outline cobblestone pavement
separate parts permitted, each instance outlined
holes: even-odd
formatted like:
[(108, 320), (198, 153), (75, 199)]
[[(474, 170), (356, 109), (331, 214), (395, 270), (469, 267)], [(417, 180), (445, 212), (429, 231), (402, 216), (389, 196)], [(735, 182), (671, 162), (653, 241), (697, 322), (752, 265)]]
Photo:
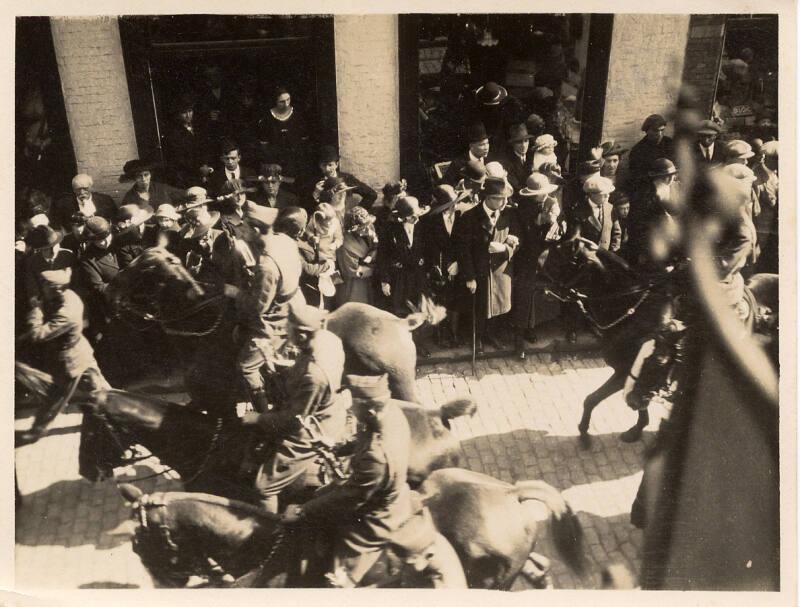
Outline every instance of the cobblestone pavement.
[[(418, 385), (425, 401), (442, 403), (457, 396), (472, 395), (479, 407), (474, 417), (454, 420), (453, 429), (462, 440), (464, 466), (508, 481), (541, 479), (560, 489), (581, 520), (591, 567), (580, 579), (558, 561), (545, 526), (536, 550), (552, 559), (556, 588), (598, 588), (599, 568), (617, 561), (638, 572), (642, 533), (629, 524), (629, 513), (641, 476), (643, 443), (628, 445), (618, 440), (618, 433), (628, 428), (636, 418), (617, 394), (595, 410), (591, 430), (596, 439), (589, 451), (578, 448), (576, 427), (584, 397), (612, 373), (595, 355), (577, 354), (555, 359), (548, 354), (534, 354), (523, 362), (504, 357), (479, 361), (475, 377), (469, 363), (449, 363), (419, 368)], [(79, 413), (68, 412), (58, 417), (48, 435), (37, 443), (16, 449), (16, 471), (24, 503), (16, 515), (16, 582), (18, 590), (66, 588), (151, 588), (153, 583), (133, 551), (128, 537), (114, 534), (114, 530), (129, 517), (129, 512), (112, 481), (92, 485), (78, 476)], [(178, 480), (159, 477), (139, 484), (144, 491), (180, 489)], [(147, 460), (136, 465), (135, 470), (119, 471), (118, 478), (147, 475), (158, 468), (158, 462)], [(656, 428), (665, 411), (659, 407), (651, 407), (651, 431)], [(16, 430), (28, 429), (32, 419), (29, 414), (16, 420)], [(645, 442), (653, 440), (652, 432), (647, 432)], [(520, 580), (518, 588), (528, 587)]]

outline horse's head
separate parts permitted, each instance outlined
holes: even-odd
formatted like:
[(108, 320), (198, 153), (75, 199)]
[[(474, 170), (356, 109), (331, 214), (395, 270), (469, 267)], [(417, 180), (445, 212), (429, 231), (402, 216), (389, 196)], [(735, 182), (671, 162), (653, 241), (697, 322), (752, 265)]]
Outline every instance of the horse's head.
[(191, 575), (206, 576), (210, 586), (231, 586), (235, 579), (256, 566), (269, 552), (279, 526), (279, 517), (250, 504), (199, 493), (181, 493), (177, 492), (145, 494), (131, 485), (121, 485), (119, 490), (132, 507), (132, 518), (137, 524), (133, 537), (133, 549), (156, 582), (162, 587), (184, 587)]
[(126, 268), (120, 272), (110, 284), (106, 294), (116, 314), (128, 314), (143, 320), (153, 320), (164, 314), (164, 310), (177, 310), (189, 303), (203, 297), (205, 293), (203, 288), (180, 262), (176, 256), (163, 249), (153, 248), (146, 250)]
[(627, 264), (616, 256), (600, 248), (594, 243), (582, 237), (574, 237), (549, 246), (541, 255), (538, 260), (539, 273), (551, 290), (558, 292), (573, 289), (585, 289), (600, 284), (604, 284), (608, 279), (608, 275), (615, 270), (615, 266), (624, 266), (627, 270)]

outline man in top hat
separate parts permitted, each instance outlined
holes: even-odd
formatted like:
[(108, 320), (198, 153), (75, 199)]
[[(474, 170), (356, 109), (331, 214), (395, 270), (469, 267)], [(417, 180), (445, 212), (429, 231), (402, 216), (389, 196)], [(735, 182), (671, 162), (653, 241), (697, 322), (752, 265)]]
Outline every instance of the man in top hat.
[(347, 412), (344, 402), (339, 393), (345, 358), (342, 342), (336, 335), (322, 328), (322, 315), (319, 310), (296, 299), (289, 307), (288, 324), (288, 341), (300, 351), (293, 365), (283, 376), (287, 399), (277, 403), (271, 411), (247, 413), (242, 421), (244, 425), (256, 425), (275, 448), (268, 450), (266, 460), (260, 464), (255, 483), (263, 506), (270, 512), (278, 514), (278, 494), (303, 475), (313, 473), (318, 454), (315, 442), (322, 440), (331, 446), (344, 441), (348, 435), (346, 431)]
[(459, 277), (471, 295), (463, 298), (467, 314), (473, 315), (477, 351), (483, 352), (484, 343), (498, 348), (498, 342), (490, 329), (494, 329), (488, 321), (508, 312), (511, 307), (512, 285), (512, 260), (519, 246), (520, 229), (515, 211), (506, 207), (511, 190), (503, 179), (487, 178), (484, 187), (482, 204), (464, 213), (460, 219), (456, 239), (456, 243)]
[(509, 150), (501, 160), (502, 163), (508, 174), (508, 180), (515, 192), (519, 191), (524, 185), (532, 170), (533, 158), (534, 154), (530, 147), (530, 141), (533, 137), (528, 132), (527, 126), (523, 123), (509, 126), (508, 137)]
[[(41, 297), (40, 281), (42, 272), (54, 270), (64, 270), (71, 282), (73, 268), (76, 266), (77, 260), (75, 252), (61, 247), (63, 235), (47, 225), (39, 225), (32, 229), (28, 236), (27, 241), (31, 251), (30, 255), (26, 256), (24, 268), (25, 284), (25, 295), (28, 299)], [(22, 298), (22, 293), (16, 296)]]
[(255, 205), (250, 211), (249, 222), (261, 231), (262, 235), (251, 243), (255, 264), (250, 270), (251, 278), (237, 285), (226, 284), (225, 293), (235, 301), (237, 323), (236, 334), (237, 342), (241, 344), (237, 363), (242, 377), (249, 391), (252, 404), (257, 412), (268, 411), (268, 399), (261, 370), (265, 366), (269, 372), (275, 372), (276, 363), (282, 358), (279, 353), (286, 343), (286, 326), (290, 301), (298, 294), (302, 267), (300, 254), (295, 239), (284, 233), (273, 233), (272, 227), (279, 213), (274, 209)]
[(717, 145), (717, 140), (721, 132), (720, 126), (715, 122), (711, 120), (703, 120), (697, 131), (697, 143), (693, 149), (696, 160), (702, 166), (707, 166), (721, 164), (724, 160), (724, 145)]
[[(325, 179), (340, 178), (344, 181), (348, 188), (352, 188), (352, 194), (359, 196), (358, 205), (370, 210), (377, 199), (377, 192), (351, 174), (341, 171), (339, 165), (340, 157), (335, 147), (327, 145), (320, 147), (318, 165), (319, 172), (310, 180), (314, 187), (308, 188), (313, 201), (318, 202), (325, 187)], [(354, 204), (347, 202), (348, 208)]]
[(177, 188), (152, 180), (152, 172), (155, 164), (145, 160), (135, 159), (125, 163), (120, 181), (134, 181), (133, 185), (124, 196), (122, 200), (122, 205), (133, 204), (143, 208), (149, 207), (155, 210), (160, 204), (172, 203), (181, 196), (181, 192)]
[(621, 156), (629, 150), (612, 140), (601, 144), (602, 152), (602, 163), (600, 175), (612, 181), (615, 186), (617, 185), (617, 177)]
[(169, 164), (170, 179), (168, 181), (172, 186), (183, 189), (206, 182), (211, 172), (210, 161), (211, 152), (209, 139), (202, 127), (198, 127), (194, 121), (194, 112), (195, 100), (192, 95), (185, 94), (180, 96), (175, 107), (176, 120), (169, 128), (163, 138), (162, 145), (165, 157)]
[(47, 348), (48, 370), (53, 374), (54, 386), (48, 396), (49, 402), (37, 411), (32, 428), (19, 438), (22, 443), (34, 442), (42, 436), (50, 423), (66, 405), (82, 381), (86, 391), (111, 389), (100, 371), (91, 346), (83, 334), (83, 303), (76, 293), (69, 289), (71, 273), (66, 269), (45, 270), (41, 275), (41, 297), (37, 299), (27, 317), (27, 332), (20, 337), (18, 341), (42, 344)]
[(72, 224), (72, 218), (74, 214), (79, 212), (86, 217), (98, 216), (114, 222), (117, 206), (110, 196), (93, 191), (93, 179), (88, 174), (78, 174), (72, 180), (72, 195), (61, 197), (54, 202), (50, 210), (50, 216), (52, 228), (70, 231)]
[(290, 524), (302, 523), (330, 529), (334, 532), (332, 573), (327, 576), (332, 585), (339, 587), (356, 587), (388, 546), (396, 546), (408, 557), (420, 550), (421, 546), (437, 545), (436, 530), (419, 500), (413, 499), (407, 482), (410, 436), (408, 423), (397, 403), (390, 396), (387, 376), (359, 376), (347, 375), (344, 380), (352, 395), (352, 410), (359, 423), (356, 438), (338, 452), (352, 454), (350, 475), (346, 480), (326, 486), (311, 500), (301, 506), (290, 505), (282, 517), (284, 522)]
[(448, 311), (446, 322), (449, 330), (449, 335), (440, 333), (440, 344), (445, 347), (456, 345), (459, 341), (458, 331), (459, 313), (457, 303), (459, 270), (456, 252), (456, 244), (457, 224), (463, 212), (472, 206), (461, 203), (470, 195), (467, 191), (458, 192), (450, 185), (444, 184), (434, 187), (431, 212), (422, 220), (424, 236), (426, 266), (430, 285), (437, 303), (444, 306)]
[(256, 177), (255, 172), (250, 168), (241, 164), (241, 155), (238, 144), (233, 139), (225, 137), (219, 142), (219, 161), (208, 179), (207, 189), (211, 197), (216, 197), (223, 194), (222, 188), (225, 183), (236, 180), (242, 180), (246, 181)]
[(299, 206), (299, 201), (296, 195), (282, 187), (282, 169), (281, 165), (273, 163), (262, 163), (258, 177), (260, 187), (253, 197), (253, 201), (257, 204), (280, 210), (286, 208)]
[(462, 176), (462, 170), (468, 162), (472, 161), (477, 162), (484, 166), (489, 160), (490, 145), (489, 136), (482, 122), (470, 125), (467, 129), (468, 150), (463, 154), (453, 159), (444, 176), (443, 182), (455, 186), (457, 185)]
[(558, 185), (551, 183), (547, 176), (534, 172), (528, 178), (525, 185), (519, 192), (520, 203), (517, 208), (517, 215), (520, 226), (521, 245), (515, 256), (515, 272), (513, 286), (513, 304), (512, 308), (513, 324), (518, 331), (515, 337), (515, 348), (520, 356), (524, 357), (524, 340), (533, 342), (537, 340), (535, 329), (537, 323), (534, 300), (536, 290), (538, 258), (548, 243), (559, 240), (564, 232), (560, 221), (561, 211), (557, 199), (552, 196), (558, 189)]
[(135, 204), (128, 204), (120, 207), (114, 229), (115, 236), (113, 246), (116, 253), (120, 269), (124, 269), (141, 254), (145, 247), (143, 240), (144, 232), (146, 228), (146, 222), (152, 217), (154, 213), (151, 207), (141, 208)]
[(81, 285), (86, 294), (85, 300), (89, 321), (88, 334), (91, 342), (95, 342), (101, 338), (105, 331), (110, 317), (110, 311), (105, 296), (106, 288), (119, 272), (120, 268), (117, 255), (112, 246), (113, 237), (111, 224), (102, 217), (90, 217), (85, 223), (83, 237), (87, 244), (86, 248), (78, 263), (78, 278)]
[(643, 123), (641, 130), (646, 134), (631, 150), (629, 156), (629, 184), (627, 188), (628, 192), (635, 198), (640, 194), (642, 189), (647, 189), (648, 173), (657, 159), (663, 158), (674, 160), (673, 140), (665, 135), (666, 121), (661, 115), (654, 114), (647, 117)]
[(398, 199), (393, 211), (394, 221), (387, 226), (384, 237), (378, 244), (378, 274), (383, 295), (390, 298), (390, 312), (403, 317), (409, 313), (408, 303), (417, 304), (421, 293), (427, 292), (427, 278), (425, 264), (425, 241), (422, 226), (419, 222), (420, 218), (430, 211), (429, 207), (421, 207), (417, 198), (408, 195)]

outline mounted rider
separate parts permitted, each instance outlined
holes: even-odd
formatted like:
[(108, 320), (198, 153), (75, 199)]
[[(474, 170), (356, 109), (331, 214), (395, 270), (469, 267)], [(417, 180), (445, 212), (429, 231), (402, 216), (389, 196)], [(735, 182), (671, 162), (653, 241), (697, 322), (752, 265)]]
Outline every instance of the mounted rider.
[(45, 345), (49, 361), (48, 370), (52, 372), (55, 381), (50, 395), (52, 402), (37, 411), (31, 430), (22, 434), (20, 441), (26, 443), (40, 439), (50, 423), (68, 403), (80, 384), (87, 391), (111, 388), (99, 368), (91, 346), (83, 334), (84, 305), (77, 294), (68, 287), (71, 275), (68, 269), (42, 271), (40, 275), (41, 299), (33, 298), (31, 308), (27, 318), (28, 330), (17, 341), (28, 341)]
[(240, 286), (225, 284), (225, 294), (235, 300), (237, 323), (235, 338), (241, 344), (237, 365), (249, 392), (253, 406), (257, 412), (265, 412), (269, 409), (262, 370), (265, 366), (270, 374), (282, 363), (282, 357), (279, 353), (287, 341), (286, 327), (290, 301), (298, 295), (300, 275), (302, 270), (300, 256), (295, 241), (286, 235), (273, 233), (272, 226), (277, 216), (277, 210), (253, 205), (249, 215), (249, 223), (262, 232), (249, 243), (252, 255), (251, 279)]
[(278, 494), (305, 474), (312, 474), (316, 471), (315, 460), (319, 454), (317, 441), (321, 440), (332, 445), (345, 439), (347, 415), (345, 404), (339, 393), (345, 358), (341, 340), (331, 332), (322, 329), (322, 317), (319, 310), (302, 302), (292, 302), (289, 313), (288, 340), (301, 351), (293, 366), (285, 372), (284, 381), (287, 399), (268, 412), (246, 414), (242, 421), (246, 425), (257, 425), (274, 447), (260, 465), (256, 479), (256, 489), (262, 497), (261, 502), (271, 512), (278, 513)]
[[(427, 570), (431, 576), (440, 576), (448, 587), (465, 587), (462, 570), (460, 583), (453, 570), (460, 571), (448, 557), (455, 557), (444, 546), (450, 546), (437, 533), (431, 518), (418, 499), (413, 499), (407, 482), (410, 436), (409, 426), (403, 413), (391, 399), (386, 375), (369, 377), (348, 375), (345, 379), (353, 400), (353, 411), (360, 424), (355, 440), (339, 451), (342, 455), (352, 450), (351, 475), (343, 482), (329, 485), (322, 489), (315, 498), (301, 506), (289, 506), (283, 516), (285, 523), (307, 522), (317, 526), (334, 528), (333, 567), (328, 579), (337, 587), (353, 587), (359, 584), (387, 547), (391, 547), (418, 570)], [(436, 554), (439, 560), (424, 557), (425, 553)], [(414, 562), (419, 556), (421, 563)]]

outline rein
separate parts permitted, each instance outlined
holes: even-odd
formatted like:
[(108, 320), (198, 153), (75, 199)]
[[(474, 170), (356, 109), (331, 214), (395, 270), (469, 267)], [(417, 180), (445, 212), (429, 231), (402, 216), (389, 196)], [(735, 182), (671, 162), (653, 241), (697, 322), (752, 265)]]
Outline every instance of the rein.
[[(207, 329), (200, 331), (191, 331), (172, 328), (167, 325), (191, 318), (212, 305), (217, 304), (225, 299), (225, 294), (218, 294), (191, 307), (179, 315), (169, 318), (165, 318), (145, 310), (133, 304), (126, 298), (120, 305), (122, 309), (133, 314), (143, 321), (158, 323), (165, 333), (179, 336), (204, 337), (216, 331), (222, 321), (224, 313), (224, 305), (217, 306), (215, 321)], [(143, 329), (133, 327), (139, 331), (147, 330), (148, 326)]]

